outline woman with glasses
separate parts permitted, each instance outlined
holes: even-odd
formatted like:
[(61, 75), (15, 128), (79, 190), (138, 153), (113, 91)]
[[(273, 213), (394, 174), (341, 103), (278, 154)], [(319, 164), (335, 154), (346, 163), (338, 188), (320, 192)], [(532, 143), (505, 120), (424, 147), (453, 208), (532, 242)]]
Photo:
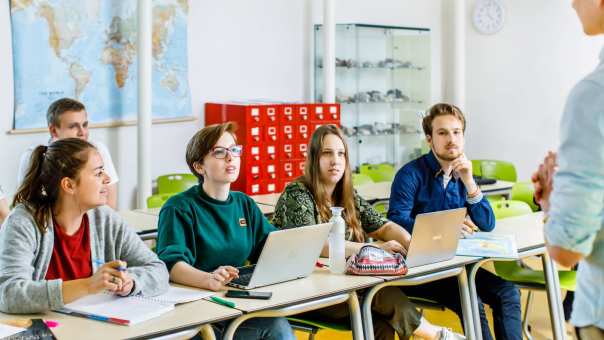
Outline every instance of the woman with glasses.
[[(160, 212), (158, 227), (157, 254), (166, 264), (173, 282), (215, 291), (224, 290), (227, 283), (239, 276), (236, 267), (244, 265), (247, 261), (256, 262), (268, 234), (276, 229), (267, 221), (254, 201), (248, 196), (240, 192), (230, 191), (230, 186), (238, 177), (240, 169), (242, 146), (236, 144), (235, 126), (233, 123), (207, 126), (196, 133), (187, 144), (186, 161), (191, 171), (199, 180), (200, 184), (172, 197), (165, 203)], [(285, 318), (253, 318), (243, 323), (235, 333), (235, 339), (295, 339), (289, 324)], [(214, 324), (214, 330), (218, 338), (222, 336), (226, 323)]]

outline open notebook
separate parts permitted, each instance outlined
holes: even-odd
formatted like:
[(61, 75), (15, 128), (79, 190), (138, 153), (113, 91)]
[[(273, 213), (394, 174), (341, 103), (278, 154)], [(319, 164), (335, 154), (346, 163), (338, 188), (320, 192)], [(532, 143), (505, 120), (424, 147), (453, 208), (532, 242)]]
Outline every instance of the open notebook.
[(514, 235), (509, 235), (495, 234), (487, 232), (477, 232), (459, 240), (456, 255), (465, 256), (490, 257), (497, 258), (503, 258), (518, 259), (518, 254)]
[(190, 302), (204, 298), (215, 294), (209, 291), (189, 289), (180, 287), (170, 286), (169, 291), (157, 297), (145, 297), (141, 296), (123, 297), (118, 296), (108, 293), (103, 293), (86, 296), (66, 305), (57, 311), (62, 313), (123, 325), (133, 325), (159, 316), (173, 309), (175, 304)]

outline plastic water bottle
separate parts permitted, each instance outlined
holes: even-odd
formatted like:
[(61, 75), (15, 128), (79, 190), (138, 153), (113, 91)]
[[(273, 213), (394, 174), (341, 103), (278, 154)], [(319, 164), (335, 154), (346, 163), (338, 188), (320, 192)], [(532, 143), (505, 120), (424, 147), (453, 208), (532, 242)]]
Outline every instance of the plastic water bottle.
[(346, 230), (345, 222), (341, 214), (344, 208), (340, 207), (331, 207), (332, 216), (330, 220), (332, 227), (329, 236), (329, 265), (331, 273), (342, 274), (345, 272), (345, 228)]

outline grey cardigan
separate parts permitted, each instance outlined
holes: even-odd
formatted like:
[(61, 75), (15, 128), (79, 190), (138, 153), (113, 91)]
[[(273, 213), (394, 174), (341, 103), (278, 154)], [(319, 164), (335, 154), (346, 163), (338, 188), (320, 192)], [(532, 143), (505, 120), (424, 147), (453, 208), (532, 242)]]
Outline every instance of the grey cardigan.
[[(50, 280), (45, 279), (54, 246), (54, 236), (52, 220), (48, 221), (46, 233), (41, 233), (37, 227), (33, 217), (23, 205), (18, 205), (11, 212), (0, 229), (0, 311), (8, 313), (34, 313), (63, 307), (62, 279)], [(128, 271), (135, 283), (132, 295), (139, 294), (146, 296), (158, 295), (166, 291), (168, 287), (169, 275), (164, 263), (147, 247), (139, 237), (123, 220), (117, 213), (108, 207), (102, 206), (88, 211), (92, 258), (106, 262), (114, 260), (127, 261)], [(99, 267), (93, 261), (92, 266), (94, 273)]]

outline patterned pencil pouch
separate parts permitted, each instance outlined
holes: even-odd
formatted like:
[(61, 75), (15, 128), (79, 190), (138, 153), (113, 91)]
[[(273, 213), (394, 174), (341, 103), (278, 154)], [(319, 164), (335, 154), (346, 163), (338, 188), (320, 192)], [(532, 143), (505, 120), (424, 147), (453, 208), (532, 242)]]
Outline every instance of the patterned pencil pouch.
[(392, 254), (382, 249), (372, 245), (366, 245), (361, 248), (357, 254), (353, 255), (347, 260), (346, 271), (348, 274), (359, 275), (406, 275), (408, 268), (402, 255), (398, 253)]

